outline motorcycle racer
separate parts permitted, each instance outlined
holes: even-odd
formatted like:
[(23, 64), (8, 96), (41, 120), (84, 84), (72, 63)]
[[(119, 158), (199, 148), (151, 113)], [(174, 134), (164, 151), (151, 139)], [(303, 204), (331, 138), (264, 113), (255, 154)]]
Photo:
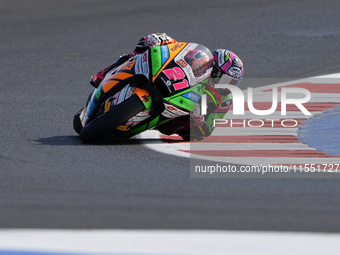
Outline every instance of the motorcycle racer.
[[(178, 117), (156, 127), (162, 133), (167, 135), (176, 134), (180, 135), (185, 140), (195, 139), (200, 140), (211, 135), (214, 129), (214, 119), (222, 119), (229, 110), (232, 104), (232, 95), (228, 89), (215, 89), (215, 86), (220, 80), (223, 75), (228, 78), (230, 84), (237, 86), (243, 77), (243, 64), (236, 54), (230, 51), (223, 49), (217, 49), (213, 51), (213, 67), (209, 81), (206, 85), (206, 94), (208, 95), (207, 106), (207, 115), (203, 116), (200, 112), (200, 106), (198, 103), (195, 109), (190, 115)], [(177, 43), (177, 41), (169, 36), (165, 33), (153, 33), (139, 40), (135, 49), (129, 54), (124, 54), (114, 63), (91, 77), (90, 84), (96, 88), (100, 85), (106, 74), (114, 68), (122, 64), (135, 55), (142, 54), (151, 47), (157, 46), (161, 46), (173, 43)], [(206, 62), (202, 60), (206, 57), (203, 52), (195, 51), (189, 53), (185, 60), (192, 66), (195, 74), (199, 75), (200, 69), (204, 68), (200, 64)]]

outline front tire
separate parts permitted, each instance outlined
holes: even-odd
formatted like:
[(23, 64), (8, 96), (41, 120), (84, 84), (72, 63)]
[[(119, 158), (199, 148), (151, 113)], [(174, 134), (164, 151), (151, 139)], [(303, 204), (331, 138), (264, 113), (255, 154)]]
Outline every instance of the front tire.
[(123, 102), (116, 106), (108, 112), (99, 116), (87, 124), (83, 127), (81, 129), (79, 134), (82, 141), (86, 143), (91, 143), (98, 139), (106, 136), (111, 133), (115, 131), (118, 126), (124, 124), (131, 118), (137, 114), (145, 109), (144, 105), (137, 95), (133, 95)]
[(75, 131), (79, 134), (82, 128), (82, 125), (80, 119), (80, 115), (83, 109), (76, 113), (75, 117), (74, 115), (73, 123), (73, 127)]

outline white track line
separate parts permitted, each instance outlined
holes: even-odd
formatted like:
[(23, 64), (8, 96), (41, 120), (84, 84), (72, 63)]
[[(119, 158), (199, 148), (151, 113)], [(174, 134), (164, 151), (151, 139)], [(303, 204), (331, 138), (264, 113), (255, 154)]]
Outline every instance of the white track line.
[[(306, 165), (317, 164), (340, 164), (340, 158), (319, 158), (301, 157), (297, 158), (291, 157), (265, 157), (265, 155), (262, 157), (243, 157), (245, 156), (239, 157), (216, 157), (196, 155), (192, 153), (186, 153), (188, 158), (189, 157), (192, 159), (197, 159), (208, 160), (214, 162), (220, 162), (226, 164), (230, 163), (231, 164), (254, 165), (258, 165), (275, 164), (279, 165), (284, 164), (291, 165), (303, 165), (308, 164)], [(330, 173), (335, 170), (326, 171)], [(338, 166), (338, 173), (340, 169)]]
[(257, 135), (297, 135), (297, 132), (298, 128), (277, 128), (265, 127), (261, 128), (253, 127), (224, 127), (226, 128), (220, 127), (216, 127), (213, 133), (214, 136), (218, 136), (222, 135), (227, 136), (237, 136), (242, 135), (246, 136)]
[(263, 148), (266, 150), (308, 150), (315, 151), (316, 149), (304, 144), (300, 143), (226, 143), (228, 144), (222, 143), (184, 143), (186, 144), (181, 144), (181, 146), (176, 148), (183, 150), (189, 150), (193, 151), (198, 150), (250, 150), (258, 150), (259, 148)]
[(305, 115), (301, 112), (293, 112), (287, 111), (287, 114), (285, 115), (281, 115), (281, 112), (277, 112), (277, 111), (272, 114), (265, 116), (259, 116), (252, 113), (248, 111), (246, 111), (245, 110), (244, 115), (232, 115), (234, 114), (228, 112), (225, 117), (225, 119), (263, 119), (261, 120), (270, 119), (268, 120), (275, 119), (305, 119), (313, 117), (315, 115), (321, 113), (319, 112), (313, 111), (315, 112), (309, 112), (313, 115), (306, 116), (308, 115)]
[(1, 252), (1, 250), (68, 253), (87, 254), (136, 255), (222, 255), (228, 254), (247, 255), (259, 254), (264, 255), (280, 254), (300, 255), (325, 254), (330, 255), (339, 253), (337, 246), (340, 239), (340, 234), (279, 232), (221, 231), (160, 230), (89, 230), (85, 231), (79, 230), (1, 230), (0, 233), (0, 254), (7, 254)]

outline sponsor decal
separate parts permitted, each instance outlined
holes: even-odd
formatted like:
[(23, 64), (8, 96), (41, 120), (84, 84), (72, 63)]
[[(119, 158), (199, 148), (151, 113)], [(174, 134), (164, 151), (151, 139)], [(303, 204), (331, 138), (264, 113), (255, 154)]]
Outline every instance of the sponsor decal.
[(148, 57), (148, 51), (144, 53), (143, 56), (142, 69), (142, 73), (148, 78), (149, 78), (149, 74), (150, 72), (149, 73)]
[(134, 122), (136, 124), (142, 121), (143, 121), (149, 117), (150, 110), (145, 110), (147, 111), (143, 111), (137, 114), (133, 117), (128, 120), (128, 122)]
[(227, 71), (228, 73), (231, 77), (239, 79), (242, 78), (242, 72), (241, 68), (234, 66), (230, 67)]
[(162, 77), (160, 77), (163, 82), (166, 86), (168, 89), (170, 93), (171, 91), (172, 82), (170, 80), (166, 80)]
[(118, 130), (124, 131), (128, 131), (130, 128), (130, 126), (125, 125), (121, 125), (116, 128)]
[(162, 114), (166, 117), (168, 117), (164, 114), (166, 114), (170, 115), (167, 113), (171, 112), (170, 113), (172, 119), (174, 115), (176, 117), (186, 115), (189, 113), (184, 111), (183, 111), (179, 109), (172, 105), (166, 104), (165, 103), (165, 108), (166, 108), (164, 112)]
[(128, 85), (124, 87), (121, 91), (116, 93), (113, 97), (113, 105), (119, 104), (129, 98), (133, 93), (135, 89), (135, 87), (131, 87), (128, 83)]
[(108, 112), (110, 109), (111, 105), (111, 101), (106, 101), (105, 104), (104, 109), (104, 113)]
[(172, 119), (177, 117), (179, 116), (167, 110), (164, 110), (162, 113), (162, 114), (164, 117)]
[(142, 98), (144, 102), (149, 102), (149, 97), (147, 95), (143, 95)]
[(180, 80), (185, 78), (185, 75), (181, 68), (177, 67), (174, 67), (174, 68), (163, 70), (163, 72), (169, 80), (173, 80), (172, 79), (175, 81)]
[(133, 60), (131, 60), (127, 62), (122, 66), (121, 70), (131, 70), (134, 65), (136, 61), (134, 58)]
[(143, 63), (146, 63), (148, 59), (148, 54), (146, 51), (142, 56), (143, 60)]
[(173, 84), (174, 89), (177, 90), (178, 90), (189, 87), (189, 83), (188, 82), (185, 78), (185, 74), (182, 70), (182, 69), (178, 67), (174, 67), (174, 68), (164, 70), (163, 72), (165, 75), (169, 80), (173, 80), (175, 81), (184, 79), (183, 81), (176, 83)]
[(136, 124), (140, 122), (136, 122), (128, 121), (126, 124), (126, 125), (131, 127), (132, 126), (136, 125)]
[(117, 105), (119, 93), (121, 92), (119, 92), (115, 94), (112, 99), (112, 105)]
[(176, 63), (183, 68), (187, 67), (188, 64), (182, 59), (179, 59)]
[(135, 73), (137, 74), (141, 74), (145, 76), (149, 79), (149, 74), (148, 57), (148, 52), (143, 53), (145, 54), (135, 56), (136, 61), (135, 66)]
[(172, 48), (171, 46), (171, 51), (174, 52), (181, 48), (183, 45), (182, 43), (179, 43), (175, 44)]
[(135, 66), (135, 73), (138, 74), (142, 74), (142, 63), (143, 59), (142, 61), (143, 56), (142, 55), (139, 55), (135, 56), (136, 61)]
[(200, 95), (197, 94), (193, 92), (188, 92), (188, 93), (181, 95), (184, 97), (194, 102), (198, 103), (200, 99)]
[(126, 99), (130, 97), (133, 93), (135, 91), (135, 87), (130, 87), (130, 85), (127, 91), (125, 99), (126, 97)]
[(120, 92), (118, 97), (118, 101), (117, 104), (119, 104), (125, 100), (126, 99), (125, 95), (126, 96), (127, 91), (129, 87), (130, 86), (125, 86)]

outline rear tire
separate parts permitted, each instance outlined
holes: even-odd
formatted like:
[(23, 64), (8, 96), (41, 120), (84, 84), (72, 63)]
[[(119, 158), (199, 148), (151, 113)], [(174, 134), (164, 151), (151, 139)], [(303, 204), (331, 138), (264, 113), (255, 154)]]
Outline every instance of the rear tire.
[(79, 134), (82, 141), (86, 143), (91, 143), (98, 139), (106, 136), (109, 134), (114, 132), (118, 126), (124, 124), (131, 118), (137, 114), (145, 109), (144, 105), (137, 95), (133, 95), (123, 102), (116, 106), (108, 112), (96, 118), (87, 124), (83, 127), (81, 129)]

